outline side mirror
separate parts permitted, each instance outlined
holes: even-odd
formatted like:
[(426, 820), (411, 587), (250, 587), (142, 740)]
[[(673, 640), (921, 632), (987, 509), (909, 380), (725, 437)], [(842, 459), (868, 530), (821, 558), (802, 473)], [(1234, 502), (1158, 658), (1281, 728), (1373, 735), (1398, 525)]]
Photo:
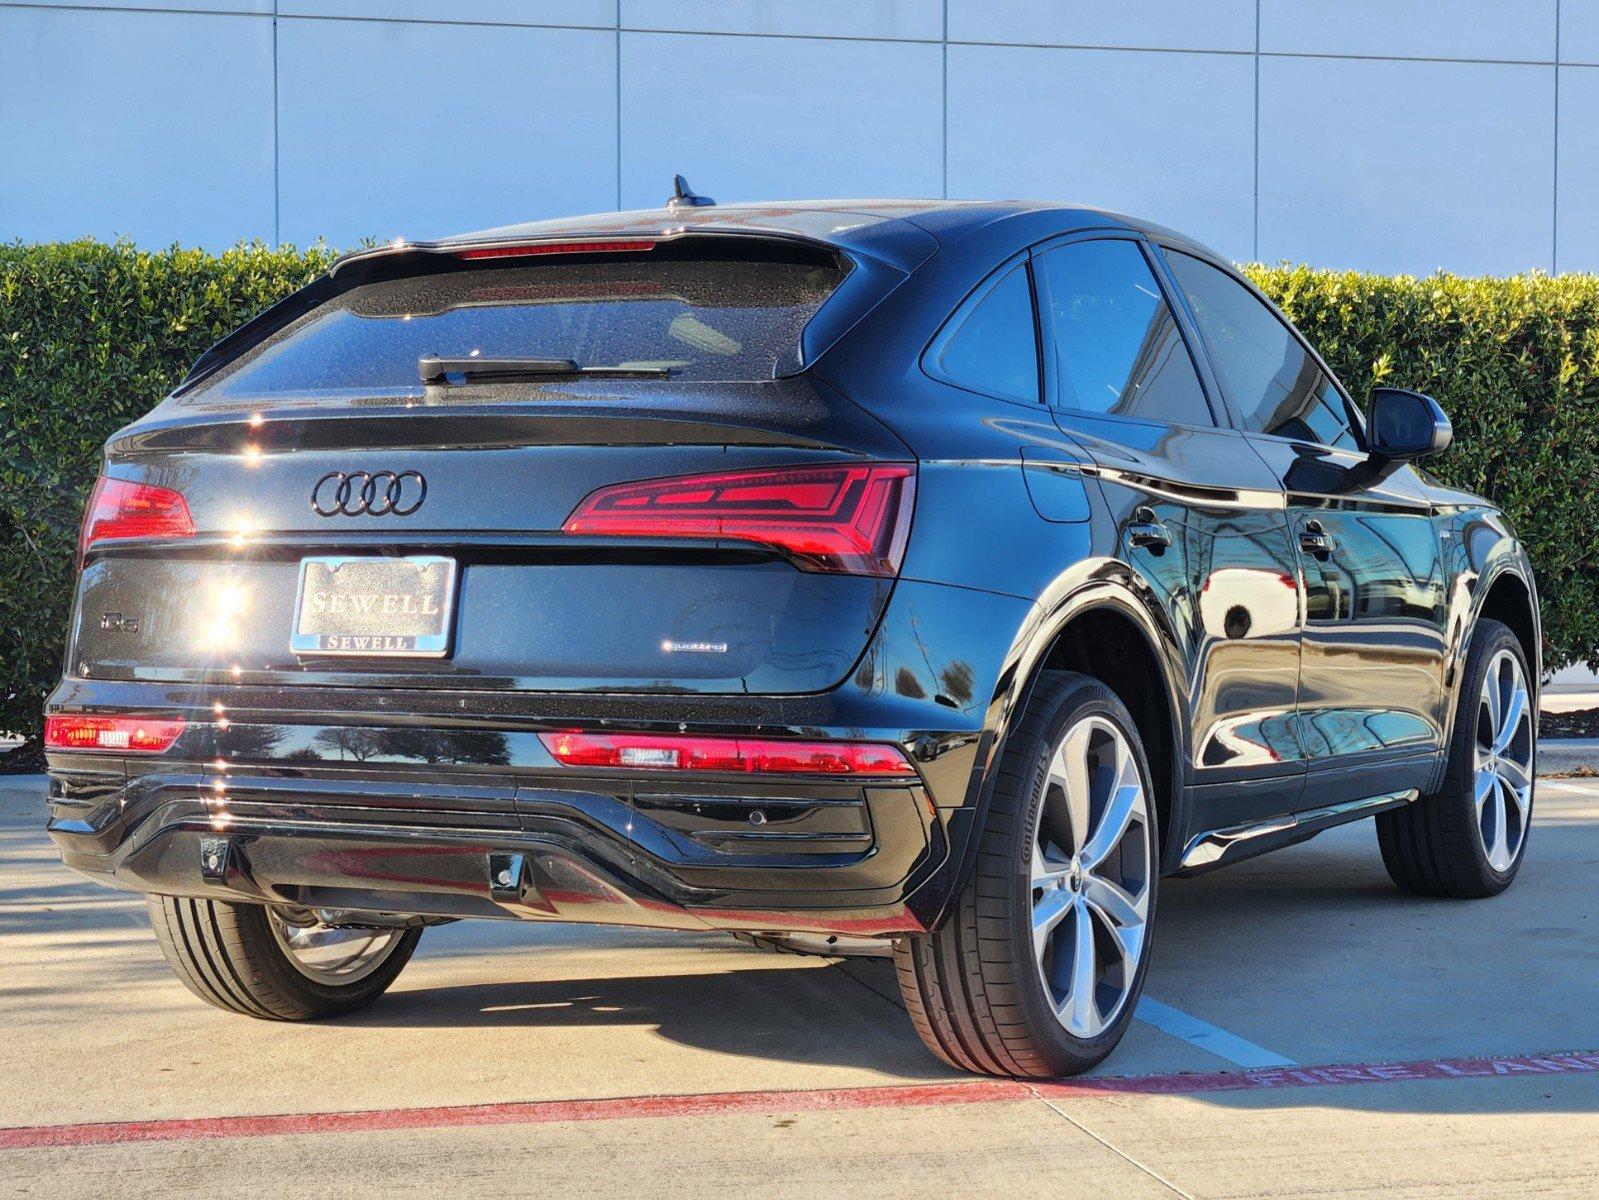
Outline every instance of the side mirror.
[(1437, 402), (1427, 395), (1400, 388), (1379, 387), (1372, 390), (1368, 408), (1367, 439), (1372, 457), (1393, 462), (1407, 462), (1437, 454), (1448, 447), (1452, 439), (1452, 424)]

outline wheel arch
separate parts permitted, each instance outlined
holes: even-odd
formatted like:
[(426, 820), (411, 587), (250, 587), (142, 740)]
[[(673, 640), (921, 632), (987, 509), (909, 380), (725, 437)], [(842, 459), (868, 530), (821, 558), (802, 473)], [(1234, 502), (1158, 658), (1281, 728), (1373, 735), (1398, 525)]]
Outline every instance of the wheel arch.
[(1513, 568), (1507, 566), (1494, 575), (1485, 590), (1472, 625), (1473, 629), (1483, 617), (1498, 621), (1510, 628), (1520, 643), (1532, 677), (1529, 682), (1536, 692), (1541, 682), (1542, 662), (1541, 628), (1535, 592), (1529, 581)]
[[(1535, 710), (1542, 680), (1542, 636), (1536, 589), (1528, 561), (1513, 543), (1501, 543), (1501, 551), (1510, 550), (1479, 577), (1473, 590), (1468, 619), (1464, 621), (1451, 650), (1451, 664), (1445, 680), (1446, 690), (1442, 746), (1450, 746), (1460, 705), (1464, 670), (1472, 639), (1483, 618), (1499, 621), (1511, 629), (1522, 649), (1529, 667), (1528, 685), (1532, 691)], [(1441, 785), (1447, 763), (1447, 754), (1441, 754), (1429, 790), (1434, 790)]]
[(1184, 816), (1181, 802), (1186, 775), (1183, 769), (1185, 740), (1174, 696), (1148, 632), (1122, 606), (1114, 603), (1098, 603), (1075, 614), (1056, 634), (1033, 677), (1048, 669), (1080, 672), (1106, 684), (1128, 708), (1150, 763), (1154, 783), (1160, 860), (1165, 865), (1174, 816)]
[(1160, 860), (1163, 874), (1172, 871), (1185, 824), (1189, 726), (1179, 656), (1174, 643), (1128, 585), (1119, 579), (1100, 578), (1080, 585), (1054, 603), (1034, 609), (1034, 617), (1016, 640), (989, 712), (986, 752), (979, 759), (976, 786), (976, 825), (950, 894), (956, 895), (969, 877), (982, 824), (987, 818), (992, 791), (1009, 732), (1029, 700), (1043, 670), (1076, 670), (1105, 682), (1130, 710), (1155, 776), (1157, 822), (1161, 840)]

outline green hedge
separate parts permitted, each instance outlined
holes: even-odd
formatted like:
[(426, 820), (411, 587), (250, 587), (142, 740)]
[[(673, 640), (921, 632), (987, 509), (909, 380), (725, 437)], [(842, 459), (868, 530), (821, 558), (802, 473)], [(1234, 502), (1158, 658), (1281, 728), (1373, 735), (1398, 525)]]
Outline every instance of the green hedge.
[(202, 351), (239, 323), (326, 270), (331, 254), (245, 246), (219, 255), (184, 249), (154, 252), (86, 241), (62, 244), (0, 246), (0, 729), (38, 735), (42, 701), (58, 677), (71, 597), (77, 533), (86, 492), (98, 473), (102, 444), (110, 434), (147, 411), (178, 382)]
[[(59, 674), (77, 531), (86, 490), (96, 475), (103, 439), (153, 405), (216, 338), (326, 268), (331, 254), (249, 246), (217, 255), (182, 249), (151, 253), (120, 245), (80, 243), (0, 246), (0, 729), (38, 734), (41, 702)], [(1252, 276), (1291, 313), (1357, 395), (1378, 381), (1412, 386), (1436, 395), (1455, 421), (1456, 446), (1432, 466), (1441, 477), (1496, 499), (1510, 513), (1538, 568), (1550, 667), (1580, 659), (1599, 665), (1599, 589), (1592, 533), (1599, 525), (1599, 277), (1527, 275), (1504, 279), (1385, 277), (1284, 267), (1253, 267)]]
[(1599, 323), (1599, 276), (1580, 275), (1468, 278), (1444, 274), (1423, 278), (1256, 266), (1247, 272), (1292, 317), (1360, 402), (1376, 383), (1414, 388), (1434, 396), (1453, 420), (1454, 446), (1425, 467), (1444, 481), (1487, 496), (1504, 508), (1533, 560), (1541, 601), (1547, 670), (1578, 661), (1599, 669)]

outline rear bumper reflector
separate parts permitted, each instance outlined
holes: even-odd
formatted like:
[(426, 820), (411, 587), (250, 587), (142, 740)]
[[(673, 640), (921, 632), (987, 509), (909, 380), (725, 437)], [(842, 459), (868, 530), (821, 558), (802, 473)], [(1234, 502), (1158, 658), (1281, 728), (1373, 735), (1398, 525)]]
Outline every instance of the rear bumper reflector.
[(898, 746), (872, 743), (815, 742), (675, 735), (623, 734), (564, 731), (539, 734), (541, 741), (557, 762), (567, 766), (651, 770), (914, 778), (917, 773)]
[(126, 716), (50, 715), (45, 720), (45, 744), (48, 749), (61, 750), (106, 751), (129, 753), (163, 753), (173, 745), (186, 726), (183, 718), (161, 718)]

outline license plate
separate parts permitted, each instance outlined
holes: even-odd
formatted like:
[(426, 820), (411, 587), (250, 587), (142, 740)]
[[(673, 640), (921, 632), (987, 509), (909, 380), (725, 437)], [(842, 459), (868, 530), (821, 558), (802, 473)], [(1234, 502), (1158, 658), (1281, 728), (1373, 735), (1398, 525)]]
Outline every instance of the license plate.
[(321, 556), (302, 559), (291, 648), (298, 655), (418, 657), (444, 657), (448, 651), (456, 583), (456, 561), (440, 556), (384, 557)]

